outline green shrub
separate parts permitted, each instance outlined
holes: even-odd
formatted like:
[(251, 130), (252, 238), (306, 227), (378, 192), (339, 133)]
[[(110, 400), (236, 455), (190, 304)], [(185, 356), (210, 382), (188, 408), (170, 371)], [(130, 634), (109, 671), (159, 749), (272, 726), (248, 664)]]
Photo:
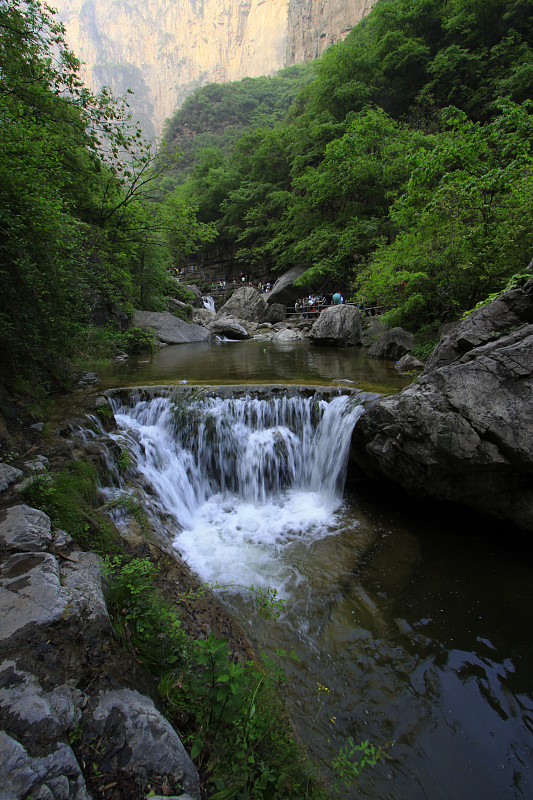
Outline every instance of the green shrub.
[(155, 352), (157, 345), (157, 341), (153, 331), (149, 331), (136, 327), (130, 327), (123, 335), (121, 339), (121, 344), (124, 350), (133, 354), (145, 351)]
[(102, 555), (118, 551), (118, 535), (110, 521), (102, 516), (94, 507), (98, 498), (97, 471), (92, 463), (81, 461), (73, 461), (67, 469), (56, 473), (43, 472), (34, 477), (23, 491), (24, 498), (31, 505), (39, 508), (49, 515), (54, 527), (63, 529), (84, 549), (94, 551)]

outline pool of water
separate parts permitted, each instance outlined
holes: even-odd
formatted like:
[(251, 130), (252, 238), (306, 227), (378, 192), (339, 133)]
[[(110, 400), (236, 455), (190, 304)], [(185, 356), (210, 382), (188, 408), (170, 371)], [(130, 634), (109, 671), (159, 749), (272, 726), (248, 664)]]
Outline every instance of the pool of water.
[(398, 373), (393, 362), (368, 359), (364, 349), (359, 347), (342, 349), (311, 345), (308, 339), (294, 344), (280, 344), (259, 340), (239, 342), (201, 343), (165, 347), (152, 354), (146, 354), (133, 357), (106, 370), (98, 371), (105, 387), (114, 387), (145, 384), (179, 383), (202, 384), (275, 383), (298, 384), (345, 385), (355, 384), (363, 391), (388, 392), (397, 391), (407, 384), (411, 379)]
[[(315, 527), (319, 535), (298, 535), (297, 526), (269, 539), (270, 533), (289, 511), (286, 500), (273, 515), (271, 504), (246, 507), (228, 496), (203, 507), (201, 518), (181, 534), (177, 525), (176, 548), (203, 579), (277, 587), (287, 600), (280, 620), (263, 620), (252, 607), (249, 593), (227, 588), (220, 594), (260, 652), (294, 651), (296, 657), (283, 660), (288, 677), (288, 700), (301, 737), (328, 776), (332, 760), (350, 737), (386, 746), (389, 758), (363, 773), (357, 785), (341, 792), (343, 797), (373, 800), (504, 800), (533, 798), (533, 558), (521, 542), (509, 535), (505, 525), (489, 527), (484, 520), (460, 512), (444, 515), (441, 509), (352, 492)], [(101, 375), (106, 386), (176, 383), (205, 384), (269, 383), (342, 385), (373, 392), (396, 392), (407, 382), (390, 363), (367, 360), (363, 349), (337, 350), (311, 347), (308, 342), (282, 347), (261, 341), (168, 347), (151, 357), (140, 357)], [(301, 518), (315, 514), (304, 497)]]

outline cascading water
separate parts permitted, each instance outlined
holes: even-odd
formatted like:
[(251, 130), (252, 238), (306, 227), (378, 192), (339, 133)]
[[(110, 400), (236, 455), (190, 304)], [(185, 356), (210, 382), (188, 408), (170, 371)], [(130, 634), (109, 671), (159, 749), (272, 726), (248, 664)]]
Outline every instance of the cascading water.
[(215, 312), (215, 305), (214, 298), (211, 296), (203, 296), (202, 299), (204, 307), (205, 308), (213, 312)]
[[(164, 388), (123, 395), (116, 389), (113, 404), (121, 430), (111, 435), (132, 454), (135, 469), (112, 471), (109, 508), (128, 534), (135, 534), (135, 503), (141, 500), (166, 545), (170, 539), (204, 581), (278, 587), (287, 599), (281, 619), (265, 620), (257, 614), (249, 592), (225, 588), (220, 595), (259, 652), (276, 659), (278, 651), (295, 652), (299, 659), (283, 659), (291, 716), (315, 761), (327, 770), (349, 738), (378, 745), (393, 742), (388, 759), (360, 774), (356, 787), (346, 791), (350, 800), (404, 799), (415, 800), (526, 800), (533, 796), (533, 660), (529, 633), (533, 625), (533, 572), (530, 555), (524, 555), (509, 535), (486, 540), (486, 523), (461, 513), (447, 515), (411, 500), (400, 505), (384, 491), (377, 497), (361, 485), (356, 496), (342, 492), (344, 448), (360, 399), (323, 399), (290, 398), (291, 385), (273, 399), (238, 400), (241, 389), (219, 387), (217, 394), (234, 393), (232, 401), (184, 389)], [(310, 384), (341, 377), (378, 391), (397, 390), (398, 384), (376, 384), (374, 370), (384, 364), (345, 352), (310, 348), (303, 368), (300, 348), (289, 351), (247, 341), (201, 354), (194, 345), (163, 349), (158, 357), (167, 359), (164, 372), (138, 373), (137, 384), (183, 378), (201, 383), (275, 380), (286, 384), (297, 377)], [(110, 458), (118, 452), (95, 420), (98, 444)], [(92, 432), (85, 444), (96, 446)]]
[(328, 400), (317, 396), (223, 398), (192, 393), (139, 400), (132, 396), (127, 406), (113, 400), (116, 421), (139, 470), (154, 492), (161, 509), (175, 520), (175, 547), (202, 579), (212, 582), (271, 585), (285, 596), (301, 578), (283, 556), (294, 543), (309, 542), (333, 533), (337, 524), (336, 510), (341, 505), (351, 432), (364, 407), (353, 396), (341, 395)]

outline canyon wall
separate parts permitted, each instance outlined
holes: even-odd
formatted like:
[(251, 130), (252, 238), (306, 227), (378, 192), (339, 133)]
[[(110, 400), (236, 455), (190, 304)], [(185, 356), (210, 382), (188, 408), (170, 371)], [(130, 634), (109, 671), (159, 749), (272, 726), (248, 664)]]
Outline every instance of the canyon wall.
[(58, 16), (66, 28), (69, 45), (84, 65), (82, 75), (87, 85), (94, 91), (107, 84), (120, 96), (130, 89), (135, 93), (129, 103), (146, 136), (160, 135), (164, 121), (196, 87), (211, 82), (227, 82), (249, 76), (269, 75), (286, 66), (316, 57), (329, 45), (343, 38), (371, 7), (376, 0), (55, 0)]

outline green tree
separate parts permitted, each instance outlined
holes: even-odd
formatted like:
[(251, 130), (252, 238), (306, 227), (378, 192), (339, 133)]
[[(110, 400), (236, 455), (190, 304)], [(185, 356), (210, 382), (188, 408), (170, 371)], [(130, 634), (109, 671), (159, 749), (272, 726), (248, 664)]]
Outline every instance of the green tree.
[(394, 205), (391, 216), (401, 230), (393, 245), (382, 244), (358, 285), (358, 290), (377, 302), (395, 308), (390, 315), (394, 321), (413, 327), (459, 313), (471, 307), (489, 293), (500, 290), (514, 273), (522, 271), (530, 260), (533, 247), (532, 225), (533, 159), (530, 148), (533, 131), (533, 103), (515, 104), (508, 100), (501, 103), (501, 114), (486, 125), (470, 121), (465, 113), (451, 107), (445, 114), (447, 129), (438, 137), (434, 149), (421, 149), (411, 157), (412, 173), (405, 193)]

